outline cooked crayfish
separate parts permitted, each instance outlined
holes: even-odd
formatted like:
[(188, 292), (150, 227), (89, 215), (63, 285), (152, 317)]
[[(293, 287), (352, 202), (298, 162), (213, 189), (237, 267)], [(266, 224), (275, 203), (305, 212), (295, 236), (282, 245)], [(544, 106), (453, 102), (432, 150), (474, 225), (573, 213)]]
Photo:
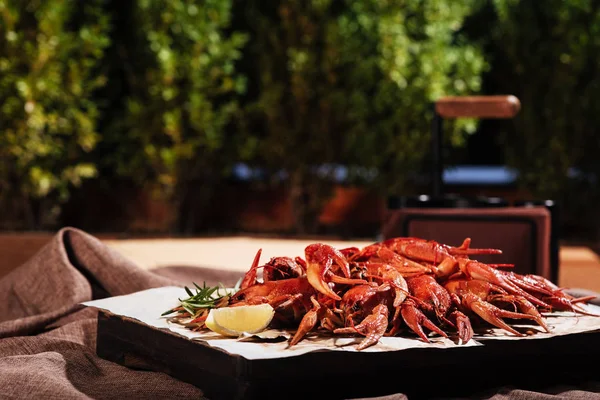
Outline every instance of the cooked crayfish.
[[(359, 334), (365, 337), (357, 347), (363, 349), (375, 344), (384, 336), (395, 336), (407, 331), (429, 343), (431, 333), (446, 338), (455, 338), (458, 343), (467, 343), (474, 335), (474, 327), (484, 326), (500, 328), (514, 335), (525, 334), (509, 324), (508, 320), (529, 320), (541, 327), (543, 331), (551, 331), (541, 313), (559, 310), (591, 315), (583, 306), (592, 297), (574, 298), (545, 278), (535, 275), (523, 275), (501, 269), (508, 264), (485, 264), (470, 257), (482, 254), (501, 254), (501, 250), (470, 248), (471, 240), (467, 237), (460, 246), (454, 247), (423, 239), (409, 237), (385, 240), (362, 248), (351, 247), (339, 250), (326, 244), (317, 243), (306, 246), (304, 258), (276, 257), (260, 266), (261, 249), (257, 254), (249, 270), (243, 278), (239, 291), (231, 297), (228, 306), (269, 303), (276, 309), (276, 324), (298, 328), (288, 344), (294, 346), (313, 330), (323, 329), (336, 334)], [(262, 280), (257, 279), (259, 269), (263, 269)]]

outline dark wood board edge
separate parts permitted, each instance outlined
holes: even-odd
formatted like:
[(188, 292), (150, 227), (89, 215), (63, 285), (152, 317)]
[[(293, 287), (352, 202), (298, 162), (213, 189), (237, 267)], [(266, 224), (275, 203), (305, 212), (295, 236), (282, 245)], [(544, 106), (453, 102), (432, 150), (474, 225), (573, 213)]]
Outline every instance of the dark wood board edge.
[(444, 349), (412, 349), (395, 352), (379, 353), (316, 352), (298, 356), (278, 359), (250, 360), (187, 339), (174, 333), (153, 328), (132, 319), (107, 314), (100, 312), (98, 328), (98, 356), (129, 367), (163, 372), (201, 388), (210, 399), (318, 398), (337, 399), (380, 396), (403, 392), (411, 398), (461, 397), (491, 390), (500, 386), (513, 386), (533, 390), (541, 390), (550, 383), (576, 384), (595, 377), (584, 366), (584, 360), (597, 359), (600, 354), (600, 332), (561, 336), (550, 339), (511, 341), (486, 340), (484, 346)]
[(98, 317), (97, 353), (100, 357), (134, 369), (150, 370), (162, 372), (200, 388), (212, 399), (231, 399), (244, 398), (247, 385), (244, 377), (246, 359), (208, 346), (195, 343), (177, 334), (152, 327), (130, 318), (119, 316), (106, 312), (99, 312)]

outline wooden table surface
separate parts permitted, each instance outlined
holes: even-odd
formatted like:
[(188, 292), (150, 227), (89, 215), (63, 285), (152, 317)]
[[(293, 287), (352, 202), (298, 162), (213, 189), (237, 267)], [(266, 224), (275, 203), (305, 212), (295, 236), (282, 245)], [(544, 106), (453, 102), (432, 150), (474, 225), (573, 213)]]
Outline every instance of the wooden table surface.
[[(104, 243), (142, 267), (148, 269), (166, 266), (189, 266), (219, 268), (243, 272), (247, 270), (259, 248), (263, 248), (262, 261), (266, 261), (273, 256), (302, 256), (306, 245), (315, 241), (309, 240), (275, 239), (239, 236), (214, 238), (164, 239), (119, 239), (112, 235), (97, 235)], [(559, 283), (562, 287), (587, 289), (600, 292), (600, 257), (588, 247), (583, 246), (563, 245), (560, 249), (560, 264)], [(49, 241), (54, 233), (0, 233), (0, 278), (23, 263)], [(372, 242), (363, 240), (355, 241), (327, 240), (327, 243), (339, 248), (354, 246), (360, 247)]]

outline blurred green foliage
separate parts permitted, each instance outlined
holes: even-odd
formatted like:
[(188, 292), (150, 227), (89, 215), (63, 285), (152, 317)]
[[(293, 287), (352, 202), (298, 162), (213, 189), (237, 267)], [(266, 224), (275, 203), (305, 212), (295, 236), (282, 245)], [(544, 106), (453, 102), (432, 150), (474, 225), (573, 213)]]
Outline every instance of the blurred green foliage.
[[(417, 170), (428, 150), (432, 102), (444, 95), (462, 95), (479, 91), (480, 76), (485, 64), (477, 47), (465, 42), (460, 33), (463, 21), (472, 9), (473, 1), (450, 2), (442, 0), (409, 0), (400, 2), (376, 0), (350, 1), (320, 0), (240, 1), (238, 7), (243, 10), (243, 23), (251, 38), (242, 67), (253, 87), (244, 120), (250, 147), (256, 147), (257, 161), (275, 170), (282, 168), (288, 173), (296, 224), (299, 230), (314, 231), (316, 219), (331, 183), (327, 178), (327, 169), (321, 177), (313, 170), (319, 165), (341, 164), (348, 166), (353, 173), (373, 169), (381, 171), (373, 184), (388, 193), (397, 193)], [(449, 138), (459, 144), (467, 128), (474, 128), (474, 122), (462, 120)]]
[(486, 6), (471, 18), (474, 24), (471, 36), (486, 49), (486, 57), (493, 66), (486, 90), (515, 94), (521, 101), (523, 110), (517, 115), (514, 129), (506, 129), (504, 137), (507, 163), (519, 169), (523, 185), (541, 196), (556, 196), (567, 184), (569, 167), (581, 167), (587, 171), (598, 169), (600, 164), (590, 161), (590, 145), (598, 149), (598, 142), (590, 132), (599, 114), (600, 106), (595, 100), (600, 89), (600, 75), (594, 55), (600, 53), (600, 3), (593, 0), (554, 1), (546, 2), (507, 0), (485, 1)]
[(154, 187), (155, 191), (171, 201), (179, 212), (178, 230), (189, 230), (185, 222), (192, 222), (189, 212), (194, 209), (202, 208), (204, 200), (196, 198), (190, 208), (185, 204), (191, 185), (204, 189), (200, 196), (209, 197), (215, 184), (229, 165), (238, 159), (228, 140), (227, 128), (238, 109), (237, 96), (245, 91), (245, 79), (235, 71), (235, 63), (241, 56), (240, 49), (247, 40), (244, 34), (226, 32), (230, 24), (231, 2), (218, 0), (178, 0), (166, 2), (161, 0), (140, 0), (120, 3), (121, 10), (128, 17), (117, 22), (121, 24), (111, 55), (111, 63), (120, 63), (115, 67), (122, 75), (121, 85), (126, 87), (109, 106), (103, 136), (104, 142), (101, 150), (104, 169), (115, 171), (117, 176), (132, 179), (136, 184)]
[[(574, 216), (583, 224), (597, 224), (600, 214), (594, 205), (600, 198), (600, 188), (597, 181), (600, 176), (600, 166), (597, 155), (600, 150), (600, 141), (596, 132), (600, 116), (600, 104), (597, 100), (600, 90), (600, 72), (597, 59), (600, 52), (600, 2), (593, 0), (552, 1), (486, 0), (469, 19), (468, 29), (471, 40), (481, 45), (492, 68), (484, 78), (486, 83), (483, 89), (489, 93), (508, 93), (516, 95), (521, 101), (522, 109), (514, 121), (504, 126), (501, 137), (507, 163), (519, 170), (521, 186), (540, 198), (553, 198), (561, 203), (564, 214)], [(569, 173), (574, 170), (580, 171), (578, 176)]]
[[(318, 214), (330, 191), (334, 169), (316, 167), (344, 165), (351, 171), (347, 182), (363, 184), (385, 195), (405, 192), (428, 158), (433, 102), (442, 96), (476, 93), (517, 95), (523, 106), (516, 119), (500, 126), (506, 161), (520, 171), (522, 185), (538, 197), (564, 198), (582, 212), (592, 213), (566, 194), (588, 190), (592, 198), (600, 200), (598, 151), (600, 144), (594, 133), (600, 109), (595, 97), (600, 91), (600, 79), (595, 55), (600, 53), (600, 3), (595, 1), (443, 0), (274, 0), (85, 0), (0, 0), (0, 210), (12, 212), (30, 228), (37, 228), (85, 181), (110, 188), (116, 181), (157, 193), (177, 210), (176, 231), (196, 231), (200, 212), (208, 209), (210, 198), (238, 160), (265, 169), (274, 181), (285, 171), (284, 187), (291, 197), (297, 231), (315, 231)], [(449, 146), (461, 146), (476, 127), (476, 121), (458, 120), (444, 128)], [(582, 173), (576, 180), (568, 176), (573, 166)]]
[[(96, 176), (95, 162), (87, 157), (99, 139), (97, 129), (98, 107), (93, 98), (94, 90), (106, 83), (105, 77), (99, 72), (98, 67), (108, 43), (109, 20), (101, 7), (102, 1), (94, 0), (83, 2), (56, 0), (0, 0), (0, 190), (4, 200), (11, 196), (16, 197), (21, 205), (19, 211), (30, 227), (37, 227), (43, 218), (37, 205), (42, 198), (51, 205), (59, 204), (68, 197), (70, 187), (79, 185), (82, 179)], [(3, 207), (7, 207), (6, 202), (0, 202)]]

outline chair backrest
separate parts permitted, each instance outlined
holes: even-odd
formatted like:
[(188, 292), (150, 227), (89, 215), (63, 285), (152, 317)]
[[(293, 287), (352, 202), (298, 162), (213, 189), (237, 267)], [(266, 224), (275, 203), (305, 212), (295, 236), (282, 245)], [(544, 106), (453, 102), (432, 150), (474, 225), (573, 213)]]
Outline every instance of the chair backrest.
[(443, 119), (469, 118), (488, 119), (511, 119), (520, 111), (520, 101), (514, 95), (505, 95), (503, 96), (480, 96), (446, 97), (440, 99), (434, 103), (434, 115), (431, 134), (431, 154), (432, 158), (431, 181), (432, 181), (431, 194), (434, 197), (439, 197), (443, 195), (443, 162), (442, 158), (443, 136)]

